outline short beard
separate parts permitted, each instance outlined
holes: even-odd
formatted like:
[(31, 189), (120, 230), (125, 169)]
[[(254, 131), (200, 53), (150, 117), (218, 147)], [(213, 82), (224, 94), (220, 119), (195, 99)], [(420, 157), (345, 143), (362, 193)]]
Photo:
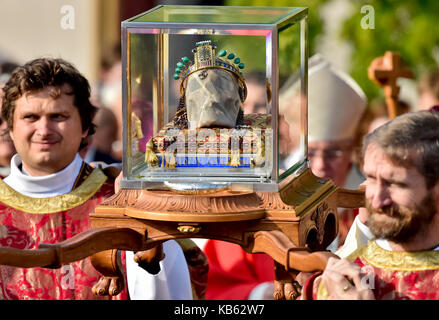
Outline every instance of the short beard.
[[(373, 235), (377, 238), (381, 238), (389, 240), (396, 243), (407, 243), (420, 233), (424, 232), (433, 219), (436, 211), (434, 207), (431, 192), (428, 192), (427, 196), (414, 209), (393, 205), (376, 210), (371, 207), (370, 202), (366, 200), (366, 207), (369, 213), (368, 226)], [(386, 214), (385, 221), (379, 218), (380, 216)]]

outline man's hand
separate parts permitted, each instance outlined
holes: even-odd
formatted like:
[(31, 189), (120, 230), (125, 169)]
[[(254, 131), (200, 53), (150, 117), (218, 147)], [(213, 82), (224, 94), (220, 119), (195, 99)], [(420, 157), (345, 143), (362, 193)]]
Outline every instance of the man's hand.
[(329, 300), (374, 300), (375, 298), (372, 290), (363, 286), (361, 279), (362, 276), (360, 270), (361, 270), (359, 266), (345, 259), (341, 259), (329, 258), (326, 268), (322, 276), (322, 280), (329, 294)]

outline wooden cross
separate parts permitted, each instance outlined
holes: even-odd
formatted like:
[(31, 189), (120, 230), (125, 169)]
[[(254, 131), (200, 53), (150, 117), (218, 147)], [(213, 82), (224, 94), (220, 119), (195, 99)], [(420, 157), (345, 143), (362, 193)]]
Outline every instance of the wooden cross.
[(395, 52), (387, 51), (384, 56), (376, 58), (373, 60), (368, 69), (368, 75), (370, 79), (376, 82), (379, 86), (383, 87), (389, 118), (392, 119), (398, 115), (397, 107), (398, 105), (398, 97), (400, 88), (397, 84), (397, 79), (401, 77), (406, 78), (413, 78), (413, 74), (410, 69), (403, 65), (403, 62), (400, 57), (399, 53)]

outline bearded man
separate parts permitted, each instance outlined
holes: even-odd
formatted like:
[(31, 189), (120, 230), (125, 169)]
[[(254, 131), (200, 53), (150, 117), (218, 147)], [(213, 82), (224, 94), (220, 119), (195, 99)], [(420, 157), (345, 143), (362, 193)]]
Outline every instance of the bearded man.
[(439, 299), (439, 232), (439, 170), (437, 164), (439, 157), (439, 113), (432, 111), (419, 111), (402, 115), (380, 127), (365, 137), (363, 150), (364, 162), (366, 206), (369, 214), (367, 225), (375, 238), (354, 252), (346, 259), (330, 259), (322, 277), (311, 277), (304, 286), (304, 298), (331, 299), (377, 299), (381, 300)]

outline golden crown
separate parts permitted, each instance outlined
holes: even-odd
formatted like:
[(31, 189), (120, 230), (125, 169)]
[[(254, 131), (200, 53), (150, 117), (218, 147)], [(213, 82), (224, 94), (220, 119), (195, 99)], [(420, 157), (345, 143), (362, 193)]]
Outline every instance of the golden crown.
[(226, 70), (235, 75), (238, 81), (239, 88), (241, 89), (241, 100), (244, 101), (247, 95), (247, 89), (244, 78), (241, 71), (245, 66), (241, 59), (233, 53), (229, 53), (225, 50), (221, 50), (216, 58), (216, 46), (212, 44), (210, 40), (196, 42), (196, 46), (192, 51), (194, 54), (194, 63), (186, 56), (182, 58), (177, 64), (174, 75), (175, 80), (181, 79), (180, 91), (183, 96), (185, 89), (185, 81), (189, 75), (197, 71), (204, 69), (217, 68)]

